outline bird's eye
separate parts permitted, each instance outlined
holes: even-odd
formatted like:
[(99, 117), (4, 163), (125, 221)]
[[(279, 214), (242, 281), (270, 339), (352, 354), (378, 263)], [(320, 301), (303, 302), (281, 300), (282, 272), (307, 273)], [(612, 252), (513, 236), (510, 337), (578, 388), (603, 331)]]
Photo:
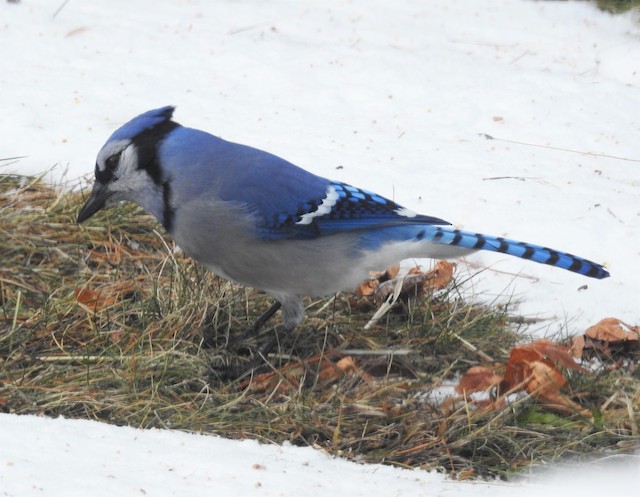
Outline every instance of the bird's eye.
[(105, 164), (107, 169), (111, 171), (114, 171), (117, 167), (120, 159), (121, 153), (121, 152), (111, 156), (106, 160)]

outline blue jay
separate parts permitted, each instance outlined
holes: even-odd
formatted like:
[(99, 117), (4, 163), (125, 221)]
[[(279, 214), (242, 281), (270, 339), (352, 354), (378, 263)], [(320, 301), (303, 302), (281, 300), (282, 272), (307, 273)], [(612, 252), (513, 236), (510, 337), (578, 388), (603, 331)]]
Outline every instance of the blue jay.
[(185, 253), (220, 276), (270, 293), (281, 306), (285, 329), (293, 329), (304, 317), (301, 296), (321, 296), (352, 288), (367, 277), (369, 270), (384, 268), (402, 259), (415, 257), (448, 258), (479, 250), (494, 251), (557, 267), (598, 279), (608, 277), (609, 273), (601, 265), (570, 254), (532, 244), (454, 229), (443, 219), (418, 214), (372, 192), (314, 175), (270, 153), (224, 140), (202, 131), (183, 127), (171, 119), (175, 108), (168, 106), (143, 113), (116, 130), (99, 152), (95, 168), (95, 182), (90, 196), (78, 214), (78, 223), (82, 223), (104, 207), (120, 201), (132, 201), (156, 217)]

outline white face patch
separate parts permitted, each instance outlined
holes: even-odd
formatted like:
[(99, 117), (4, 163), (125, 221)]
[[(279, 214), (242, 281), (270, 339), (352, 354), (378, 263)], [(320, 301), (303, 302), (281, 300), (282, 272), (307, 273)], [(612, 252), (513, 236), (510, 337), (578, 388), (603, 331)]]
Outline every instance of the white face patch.
[(138, 152), (136, 146), (132, 144), (131, 140), (119, 140), (105, 145), (98, 154), (97, 163), (98, 170), (103, 172), (108, 169), (106, 165), (108, 159), (113, 156), (120, 154), (117, 166), (112, 172), (112, 176), (109, 181), (107, 187), (114, 194), (109, 198), (108, 205), (110, 205), (124, 199), (129, 199), (130, 196), (128, 192), (141, 192), (153, 188), (153, 182), (146, 171), (138, 168)]
[(104, 145), (104, 146), (99, 152), (97, 158), (97, 165), (99, 170), (103, 172), (106, 168), (106, 162), (108, 158), (123, 151), (132, 142), (129, 140), (117, 140), (119, 141), (110, 142)]
[(138, 169), (138, 154), (135, 146), (131, 144), (124, 149), (121, 154), (119, 164), (114, 175), (119, 178), (125, 178), (128, 180)]
[(409, 209), (405, 208), (400, 208), (396, 210), (396, 214), (400, 215), (401, 216), (409, 218), (413, 218), (417, 216), (417, 213)]
[(316, 210), (312, 212), (308, 213), (302, 215), (300, 220), (296, 224), (306, 225), (311, 223), (315, 217), (319, 217), (328, 214), (339, 199), (339, 195), (336, 190), (333, 186), (329, 186), (327, 190), (326, 196)]
[(111, 191), (119, 192), (134, 191), (139, 192), (153, 186), (153, 182), (146, 170), (138, 169), (138, 153), (135, 145), (131, 144), (122, 151), (119, 164), (114, 174), (114, 180), (110, 186)]

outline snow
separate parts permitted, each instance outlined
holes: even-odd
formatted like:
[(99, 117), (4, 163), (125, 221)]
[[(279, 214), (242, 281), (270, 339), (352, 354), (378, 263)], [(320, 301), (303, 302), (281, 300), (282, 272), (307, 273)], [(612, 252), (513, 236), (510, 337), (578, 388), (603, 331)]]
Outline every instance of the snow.
[[(42, 175), (49, 181), (77, 187), (79, 178), (90, 179), (97, 151), (117, 127), (143, 111), (169, 104), (177, 105), (177, 122), (273, 152), (316, 173), (386, 195), (414, 211), (447, 219), (459, 227), (555, 247), (606, 264), (613, 277), (600, 281), (497, 254), (477, 253), (460, 265), (461, 276), (476, 274), (467, 284), (467, 294), (480, 301), (519, 300), (518, 313), (547, 319), (532, 329), (539, 336), (563, 329), (575, 334), (608, 315), (637, 325), (640, 288), (640, 153), (637, 145), (640, 126), (640, 28), (634, 15), (610, 16), (587, 2), (436, 0), (425, 2), (373, 0), (327, 1), (275, 0), (67, 1), (25, 0), (19, 3), (0, 2), (0, 105), (2, 109), (0, 158), (28, 156), (19, 160), (0, 162), (0, 171)], [(340, 490), (352, 495), (450, 495), (513, 492), (513, 487), (454, 484), (435, 474), (353, 464), (327, 458), (316, 451), (166, 432), (143, 432), (86, 422), (0, 416), (0, 495), (113, 495), (235, 494), (252, 495), (326, 495)], [(624, 478), (609, 480), (611, 492)]]
[[(435, 472), (403, 469), (380, 465), (364, 465), (333, 458), (318, 449), (260, 444), (254, 440), (235, 441), (217, 437), (163, 430), (140, 430), (127, 427), (117, 427), (91, 421), (58, 419), (0, 414), (0, 496), (13, 497), (48, 496), (91, 497), (190, 496), (290, 496), (323, 497), (330, 496), (369, 497), (420, 496), (439, 497), (537, 497), (541, 495), (575, 495), (601, 497), (606, 492), (627, 497), (640, 482), (639, 461), (626, 460), (615, 465), (595, 464), (564, 468), (565, 474), (571, 472), (570, 480), (558, 473), (535, 475), (517, 484), (493, 482), (454, 482)], [(601, 471), (607, 471), (608, 478), (598, 478)]]

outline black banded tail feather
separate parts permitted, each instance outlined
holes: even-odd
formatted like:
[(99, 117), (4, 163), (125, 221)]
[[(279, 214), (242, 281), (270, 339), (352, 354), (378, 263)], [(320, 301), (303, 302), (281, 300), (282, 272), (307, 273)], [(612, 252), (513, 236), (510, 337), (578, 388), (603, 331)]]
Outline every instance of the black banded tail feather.
[(419, 233), (418, 239), (430, 238), (433, 243), (454, 246), (474, 250), (485, 250), (502, 253), (543, 264), (554, 266), (589, 277), (600, 279), (608, 277), (609, 273), (603, 266), (578, 256), (545, 247), (518, 241), (476, 233), (442, 227), (430, 226), (427, 230), (427, 235)]

